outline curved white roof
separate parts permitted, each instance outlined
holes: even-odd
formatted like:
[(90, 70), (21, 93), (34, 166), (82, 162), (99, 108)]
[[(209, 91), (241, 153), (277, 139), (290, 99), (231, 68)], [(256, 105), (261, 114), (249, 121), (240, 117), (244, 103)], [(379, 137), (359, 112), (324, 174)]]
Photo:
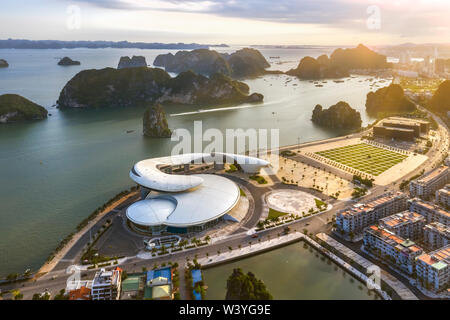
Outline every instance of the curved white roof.
[(164, 225), (178, 227), (186, 227), (205, 223), (216, 219), (230, 211), (238, 202), (240, 195), (239, 187), (229, 179), (215, 175), (200, 174), (191, 176), (203, 180), (201, 185), (194, 189), (189, 190), (185, 192), (173, 193), (163, 193), (151, 194), (144, 200), (138, 201), (127, 208), (126, 214), (128, 219), (134, 223), (145, 226), (149, 226)]
[(241, 155), (222, 153), (209, 154), (207, 153), (188, 153), (190, 154), (177, 155), (165, 157), (149, 159), (141, 161), (134, 165), (130, 173), (130, 177), (138, 184), (150, 189), (167, 192), (178, 192), (197, 187), (203, 183), (203, 179), (197, 175), (171, 175), (160, 171), (159, 168), (165, 165), (180, 165), (194, 163), (215, 163), (213, 162), (221, 163), (226, 162), (239, 164), (245, 172), (257, 172), (260, 168), (268, 166), (269, 162), (258, 158)]

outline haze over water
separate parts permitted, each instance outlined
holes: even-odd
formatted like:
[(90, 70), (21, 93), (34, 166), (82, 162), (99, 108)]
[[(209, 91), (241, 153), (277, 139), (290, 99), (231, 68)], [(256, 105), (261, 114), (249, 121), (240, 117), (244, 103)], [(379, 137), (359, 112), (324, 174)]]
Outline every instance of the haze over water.
[[(174, 143), (167, 139), (143, 138), (142, 133), (142, 119), (143, 109), (75, 110), (61, 112), (53, 106), (63, 86), (79, 71), (92, 68), (116, 67), (121, 56), (142, 55), (146, 57), (148, 65), (152, 63), (157, 54), (170, 52), (165, 50), (102, 49), (75, 49), (71, 50), (0, 50), (0, 58), (6, 59), (11, 67), (0, 70), (0, 94), (16, 93), (46, 107), (51, 115), (47, 120), (22, 124), (0, 125), (0, 276), (13, 272), (22, 272), (29, 267), (36, 271), (63, 237), (74, 231), (77, 224), (114, 195), (134, 185), (127, 174), (134, 163), (145, 158), (168, 155)], [(365, 114), (364, 107), (366, 95), (370, 90), (368, 77), (349, 78), (343, 83), (335, 83), (330, 79), (320, 88), (307, 81), (301, 81), (285, 75), (270, 75), (246, 81), (252, 91), (264, 94), (264, 103), (260, 104), (210, 112), (198, 112), (198, 107), (174, 106), (166, 107), (170, 129), (193, 128), (193, 120), (203, 120), (203, 129), (216, 128), (222, 130), (233, 128), (280, 129), (280, 145), (286, 145), (308, 141), (337, 136), (339, 132), (327, 130), (314, 126), (310, 121), (312, 110), (317, 103), (327, 108), (341, 100), (347, 101), (351, 106), (361, 112), (364, 126), (372, 120)], [(303, 56), (308, 55), (316, 57), (324, 53), (330, 54), (334, 48), (327, 47), (300, 49), (260, 49), (274, 69), (285, 70), (295, 67)], [(58, 59), (65, 56), (81, 61), (81, 66), (61, 67), (57, 65)], [(239, 48), (221, 48), (220, 51), (232, 52)], [(279, 61), (290, 61), (280, 65), (274, 64)]]

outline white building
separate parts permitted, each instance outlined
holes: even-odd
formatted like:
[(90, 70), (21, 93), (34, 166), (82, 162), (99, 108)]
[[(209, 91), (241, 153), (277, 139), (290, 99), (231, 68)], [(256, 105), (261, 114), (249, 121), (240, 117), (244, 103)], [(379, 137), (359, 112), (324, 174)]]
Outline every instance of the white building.
[(425, 218), (421, 215), (417, 213), (408, 211), (404, 211), (402, 212), (388, 216), (379, 220), (379, 225), (383, 228), (390, 231), (403, 238), (407, 239), (418, 240), (422, 238), (423, 227), (425, 226)]
[(379, 219), (383, 218), (392, 214), (406, 210), (407, 204), (407, 198), (405, 194), (399, 192), (395, 193), (387, 193), (373, 199), (365, 203), (358, 203), (347, 209), (345, 209), (337, 213), (336, 220), (337, 230), (347, 234), (352, 233), (362, 232), (365, 227), (377, 223)]
[(420, 255), (416, 262), (416, 273), (419, 280), (425, 287), (431, 289), (435, 291), (439, 291), (448, 288), (450, 275), (450, 245), (427, 254)]
[(91, 294), (93, 300), (118, 300), (120, 296), (121, 280), (121, 275), (122, 271), (119, 267), (115, 269), (110, 271), (106, 271), (103, 269), (96, 273), (93, 280)]
[(434, 195), (437, 190), (441, 188), (447, 184), (449, 175), (449, 171), (447, 166), (442, 166), (433, 170), (426, 174), (422, 177), (416, 180), (411, 181), (409, 187), (411, 196), (415, 197), (419, 197), (423, 199), (428, 200), (430, 196)]
[[(233, 163), (245, 172), (256, 173), (263, 167), (267, 167), (269, 162), (253, 157), (231, 154), (217, 153), (213, 154), (201, 153), (190, 153), (181, 155), (143, 160), (134, 165), (130, 172), (130, 178), (141, 186), (143, 200), (136, 202), (127, 208), (126, 214), (132, 228), (138, 232), (153, 235), (159, 235), (163, 233), (187, 233), (201, 231), (214, 225), (226, 218), (227, 214), (237, 205), (240, 198), (240, 190), (237, 184), (224, 176), (209, 174), (171, 174), (173, 167), (183, 169), (187, 173), (191, 164), (213, 163), (214, 165), (226, 163)], [(169, 174), (161, 171), (162, 170), (168, 171)]]
[(412, 199), (408, 200), (408, 204), (409, 210), (420, 214), (424, 216), (427, 222), (427, 223), (438, 222), (446, 226), (450, 226), (450, 214), (449, 212), (434, 204), (429, 202), (427, 202), (417, 198)]
[(450, 244), (450, 228), (438, 222), (434, 222), (425, 226), (423, 230), (424, 234), (423, 240), (425, 244), (429, 249), (433, 250), (444, 247)]

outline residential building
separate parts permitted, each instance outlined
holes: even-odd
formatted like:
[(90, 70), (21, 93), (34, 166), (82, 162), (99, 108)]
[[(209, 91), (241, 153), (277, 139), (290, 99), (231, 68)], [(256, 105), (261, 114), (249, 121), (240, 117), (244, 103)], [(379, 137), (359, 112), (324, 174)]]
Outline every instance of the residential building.
[(84, 286), (82, 286), (78, 289), (76, 289), (69, 292), (69, 300), (91, 300), (91, 288), (88, 288)]
[(434, 195), (437, 190), (441, 188), (447, 184), (449, 175), (449, 171), (447, 166), (442, 166), (433, 170), (426, 174), (422, 177), (418, 179), (411, 181), (409, 187), (411, 196), (415, 197), (419, 197), (423, 199), (428, 200), (430, 196)]
[(446, 226), (450, 226), (450, 213), (442, 208), (432, 203), (428, 202), (422, 200), (417, 198), (412, 199), (408, 200), (408, 204), (409, 210), (418, 213), (422, 215), (426, 218), (426, 222), (429, 223), (434, 222), (438, 222)]
[(434, 222), (425, 226), (423, 230), (424, 235), (423, 240), (425, 244), (429, 249), (433, 250), (444, 247), (450, 244), (450, 227), (444, 225), (438, 222)]
[(415, 267), (415, 259), (423, 253), (423, 250), (412, 241), (408, 239), (404, 239), (396, 235), (392, 232), (377, 226), (373, 225), (365, 229), (363, 241), (364, 247), (366, 250), (380, 258), (397, 267), (409, 274), (413, 274)]
[(390, 231), (403, 238), (411, 239), (416, 241), (422, 238), (423, 233), (423, 229), (425, 225), (425, 217), (417, 213), (408, 211), (404, 211), (402, 212), (388, 216), (379, 220), (379, 225), (383, 228)]
[(435, 198), (436, 202), (446, 208), (450, 208), (450, 184), (447, 184), (444, 188), (440, 189), (437, 191), (436, 192)]
[(449, 285), (450, 271), (450, 245), (449, 245), (429, 253), (420, 255), (417, 259), (416, 266), (416, 273), (419, 280), (426, 288), (431, 289), (435, 291), (439, 291), (447, 289)]
[(92, 296), (92, 300), (118, 300), (120, 296), (121, 280), (121, 275), (122, 271), (119, 267), (115, 269), (110, 271), (106, 271), (103, 269), (96, 273), (92, 285), (92, 290), (91, 294)]
[(395, 193), (391, 193), (389, 192), (373, 199), (365, 203), (358, 203), (347, 209), (345, 209), (337, 213), (336, 222), (337, 230), (348, 234), (362, 232), (365, 227), (377, 223), (379, 219), (383, 218), (392, 214), (406, 210), (407, 204), (407, 198), (405, 194), (399, 192)]

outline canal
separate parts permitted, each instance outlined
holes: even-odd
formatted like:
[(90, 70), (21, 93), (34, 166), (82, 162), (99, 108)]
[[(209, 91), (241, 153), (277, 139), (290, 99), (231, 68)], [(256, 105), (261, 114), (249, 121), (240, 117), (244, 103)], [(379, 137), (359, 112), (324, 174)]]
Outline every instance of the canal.
[(208, 287), (206, 297), (209, 301), (215, 299), (221, 300), (225, 298), (226, 292), (226, 281), (234, 268), (241, 268), (246, 274), (249, 270), (254, 273), (256, 277), (264, 282), (274, 299), (301, 300), (323, 299), (328, 300), (371, 300), (380, 298), (373, 292), (369, 292), (365, 285), (339, 267), (308, 244), (304, 242), (300, 242), (255, 256), (203, 270), (205, 282)]

